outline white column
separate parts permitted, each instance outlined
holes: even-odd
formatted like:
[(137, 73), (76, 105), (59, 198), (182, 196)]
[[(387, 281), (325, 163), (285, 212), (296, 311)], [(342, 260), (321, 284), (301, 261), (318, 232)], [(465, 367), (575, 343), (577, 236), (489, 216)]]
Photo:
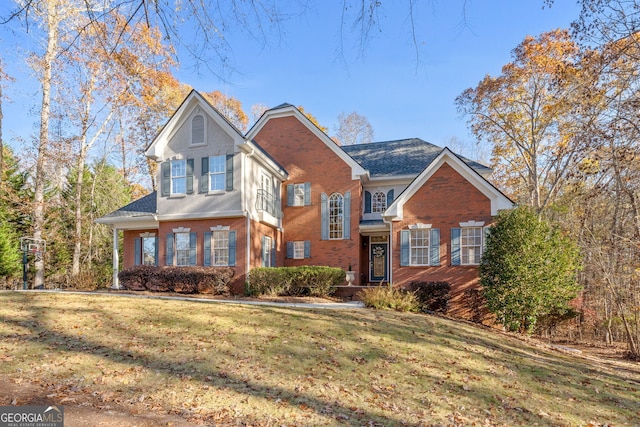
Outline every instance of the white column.
[(114, 225), (113, 230), (113, 280), (112, 289), (120, 289), (118, 277), (119, 259), (119, 250), (118, 252), (119, 243), (118, 230)]

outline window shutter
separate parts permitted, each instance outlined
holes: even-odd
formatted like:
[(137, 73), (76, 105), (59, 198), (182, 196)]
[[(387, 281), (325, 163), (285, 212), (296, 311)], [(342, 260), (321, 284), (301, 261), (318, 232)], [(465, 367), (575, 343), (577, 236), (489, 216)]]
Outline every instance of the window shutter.
[(287, 206), (293, 206), (294, 202), (294, 185), (292, 184), (287, 184)]
[(311, 257), (310, 252), (310, 241), (304, 241), (304, 258), (309, 258)]
[(159, 264), (159, 238), (157, 237), (155, 237), (155, 266), (158, 266)]
[(229, 266), (236, 266), (236, 231), (229, 231)]
[(430, 265), (435, 266), (440, 266), (440, 229), (430, 229)]
[(197, 263), (197, 233), (195, 232), (191, 232), (190, 235), (190, 265), (195, 266)]
[(194, 159), (187, 159), (186, 162), (186, 193), (189, 194), (193, 194), (194, 189), (193, 188), (193, 184), (194, 178), (193, 180), (194, 166)]
[(166, 248), (166, 260), (165, 265), (169, 266), (173, 265), (174, 245), (174, 237), (173, 233), (168, 233), (167, 235)]
[(364, 212), (365, 214), (373, 212), (372, 211), (372, 195), (369, 191), (365, 191), (365, 197)]
[(406, 266), (410, 265), (410, 230), (400, 230), (400, 266)]
[(350, 233), (350, 219), (351, 211), (350, 213), (351, 205), (351, 192), (347, 191), (344, 196), (344, 203), (343, 210), (344, 208), (343, 223), (343, 239), (347, 240), (351, 238)]
[(142, 263), (142, 239), (138, 237), (134, 239), (134, 265), (141, 265)]
[(210, 232), (205, 232), (204, 235), (204, 242), (203, 246), (204, 250), (204, 266), (210, 266), (212, 265), (211, 254), (211, 241), (212, 233)]
[(387, 197), (386, 206), (388, 207), (393, 203), (394, 197), (394, 189), (392, 189), (387, 192)]
[(326, 193), (321, 193), (321, 240), (328, 240), (329, 236), (329, 216), (328, 197)]
[(201, 160), (201, 169), (200, 188), (200, 192), (204, 193), (208, 192), (209, 188), (209, 181), (208, 177), (209, 169), (209, 157), (203, 157)]
[(293, 258), (294, 254), (294, 243), (292, 242), (287, 242), (286, 245), (286, 258), (291, 259)]
[(307, 206), (311, 205), (311, 183), (309, 182), (305, 182), (304, 185), (304, 205)]
[(233, 161), (234, 155), (229, 153), (226, 157), (226, 191), (233, 191), (234, 187), (233, 165)]
[(461, 228), (451, 228), (451, 265), (461, 265), (461, 250), (460, 246)]
[(266, 236), (262, 236), (262, 248), (261, 265), (262, 267), (266, 267), (268, 265), (267, 258), (267, 254), (268, 254), (266, 245), (267, 241), (266, 240)]
[(171, 189), (171, 166), (170, 161), (166, 161), (161, 164), (161, 196), (169, 196)]

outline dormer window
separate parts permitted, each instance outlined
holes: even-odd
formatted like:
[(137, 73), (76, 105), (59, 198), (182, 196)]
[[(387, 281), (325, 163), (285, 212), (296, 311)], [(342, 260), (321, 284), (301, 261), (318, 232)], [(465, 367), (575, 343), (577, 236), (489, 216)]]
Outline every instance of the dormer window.
[(385, 192), (378, 191), (373, 194), (372, 199), (372, 213), (382, 213), (386, 210), (387, 206), (387, 198)]
[(205, 119), (203, 115), (199, 113), (192, 117), (191, 126), (191, 145), (203, 145), (206, 143), (205, 134)]

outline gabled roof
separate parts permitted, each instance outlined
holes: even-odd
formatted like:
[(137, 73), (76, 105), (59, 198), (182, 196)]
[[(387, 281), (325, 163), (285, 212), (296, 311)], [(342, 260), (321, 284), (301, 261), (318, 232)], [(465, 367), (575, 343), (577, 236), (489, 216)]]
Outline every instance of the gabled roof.
[(295, 117), (305, 126), (321, 141), (352, 169), (352, 179), (358, 179), (363, 176), (367, 175), (367, 171), (356, 161), (350, 156), (325, 133), (294, 106), (288, 103), (283, 103), (264, 112), (260, 118), (246, 134), (246, 138), (253, 141), (255, 137), (266, 123), (272, 119), (286, 117)]
[(403, 209), (404, 205), (414, 194), (420, 190), (423, 186), (444, 163), (446, 163), (462, 176), (489, 199), (491, 203), (491, 215), (497, 215), (499, 210), (512, 208), (514, 204), (511, 200), (460, 157), (453, 153), (448, 148), (444, 148), (424, 169), (397, 198), (393, 202), (382, 215), (387, 220), (399, 220), (403, 218)]
[(99, 223), (111, 223), (119, 219), (139, 217), (148, 217), (157, 213), (157, 195), (155, 191), (137, 200), (132, 202), (127, 205), (96, 220)]
[[(393, 177), (410, 175), (417, 176), (430, 164), (436, 159), (443, 149), (435, 145), (418, 138), (407, 139), (342, 146), (342, 149), (363, 167), (369, 171), (371, 178)], [(466, 163), (482, 175), (490, 173), (491, 168), (469, 159), (460, 158)]]
[(192, 90), (154, 139), (145, 150), (145, 156), (158, 160), (163, 158), (164, 148), (169, 141), (172, 134), (186, 119), (187, 113), (197, 106), (199, 106), (220, 126), (233, 138), (240, 141), (244, 139), (242, 133), (230, 122), (197, 91)]

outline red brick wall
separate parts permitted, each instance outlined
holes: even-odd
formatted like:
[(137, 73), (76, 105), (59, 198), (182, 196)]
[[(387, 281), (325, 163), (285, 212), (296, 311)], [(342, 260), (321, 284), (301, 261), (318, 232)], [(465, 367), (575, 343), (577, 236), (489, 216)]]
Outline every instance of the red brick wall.
[[(311, 244), (311, 259), (295, 260), (282, 258), (284, 266), (309, 265), (324, 265), (348, 269), (349, 263), (356, 272), (360, 269), (360, 248), (359, 223), (362, 192), (360, 180), (352, 180), (350, 167), (295, 117), (283, 117), (269, 120), (255, 137), (256, 142), (278, 161), (289, 174), (289, 180), (283, 184), (283, 238), (282, 255), (286, 257), (286, 242), (310, 240)], [(351, 191), (351, 220), (350, 224), (351, 238), (347, 240), (321, 240), (321, 217), (320, 204), (321, 193), (325, 193), (329, 196), (336, 191), (344, 195), (347, 191)], [(299, 184), (305, 182), (311, 182), (311, 206), (287, 207), (286, 192), (287, 184)]]
[[(465, 290), (478, 287), (478, 266), (451, 266), (451, 229), (460, 227), (459, 223), (472, 220), (485, 222), (488, 226), (492, 221), (490, 200), (445, 162), (433, 175), (423, 187), (405, 203), (403, 213), (403, 221), (393, 222), (393, 253), (392, 257), (393, 283), (399, 286), (405, 286), (414, 281), (446, 281), (452, 284), (452, 299), (450, 303), (450, 314), (468, 318), (467, 308), (463, 298)], [(408, 226), (417, 223), (429, 224), (440, 230), (440, 267), (400, 267), (400, 230), (408, 229)]]

